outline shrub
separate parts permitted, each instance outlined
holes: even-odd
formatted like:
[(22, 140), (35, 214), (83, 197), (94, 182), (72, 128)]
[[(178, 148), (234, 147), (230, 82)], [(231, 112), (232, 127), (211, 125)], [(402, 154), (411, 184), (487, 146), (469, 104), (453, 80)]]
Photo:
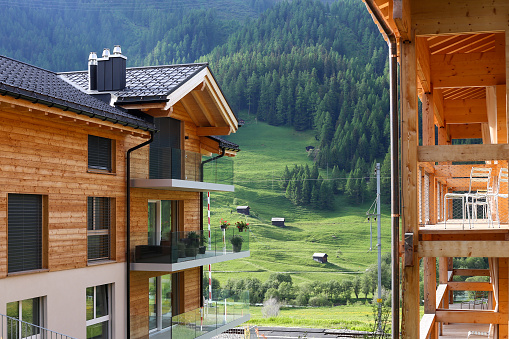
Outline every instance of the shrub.
[(309, 305), (312, 306), (332, 306), (332, 303), (328, 300), (326, 296), (322, 294), (320, 294), (320, 295), (312, 297), (309, 300)]
[(261, 311), (264, 318), (275, 317), (279, 316), (280, 308), (280, 303), (275, 298), (271, 298), (265, 301), (264, 300), (263, 306)]

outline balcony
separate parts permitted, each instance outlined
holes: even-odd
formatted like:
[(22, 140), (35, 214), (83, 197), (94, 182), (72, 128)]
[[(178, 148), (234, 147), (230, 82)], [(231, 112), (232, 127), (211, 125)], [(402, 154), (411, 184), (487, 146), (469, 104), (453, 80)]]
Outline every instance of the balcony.
[(76, 339), (76, 338), (52, 331), (43, 327), (15, 318), (6, 315), (0, 314), (0, 338), (44, 338), (67, 339)]
[(501, 145), (458, 145), (456, 146), (432, 146), (420, 147), (418, 156), (421, 161), (418, 164), (417, 183), (417, 220), (419, 224), (419, 242), (418, 251), (420, 257), (452, 257), (463, 256), (468, 257), (497, 257), (509, 255), (509, 251), (505, 243), (509, 238), (508, 163), (500, 153)]
[[(235, 294), (228, 290), (214, 290), (212, 293), (212, 299), (205, 301), (203, 308), (199, 308), (177, 315), (166, 314), (165, 318), (158, 329), (153, 329), (149, 336), (152, 339), (169, 339), (173, 338), (184, 339), (208, 339), (220, 334), (225, 331), (240, 325), (250, 319), (249, 308), (249, 292), (245, 291)], [(156, 318), (150, 316), (144, 319), (139, 319), (138, 323), (156, 324)]]
[[(131, 270), (136, 271), (159, 271), (172, 272), (221, 262), (249, 257), (250, 253), (249, 248), (249, 231), (239, 232), (234, 226), (224, 231), (217, 229), (211, 231), (210, 242), (207, 231), (172, 232), (168, 234), (161, 234), (160, 240), (156, 239), (155, 235), (144, 232), (131, 233), (131, 240), (134, 245), (134, 251), (131, 266)], [(241, 242), (240, 246), (236, 243)]]
[(131, 180), (131, 187), (142, 188), (203, 192), (204, 191), (219, 191), (234, 192), (233, 179), (233, 161), (227, 157), (216, 158), (202, 155), (202, 154), (184, 150), (166, 147), (156, 147), (150, 146), (148, 169), (143, 175), (139, 174), (134, 174)]

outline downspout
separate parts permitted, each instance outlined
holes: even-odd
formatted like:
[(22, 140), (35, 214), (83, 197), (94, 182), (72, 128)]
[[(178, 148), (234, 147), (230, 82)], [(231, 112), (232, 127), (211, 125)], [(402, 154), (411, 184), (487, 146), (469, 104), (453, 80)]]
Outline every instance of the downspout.
[[(200, 167), (200, 179), (202, 183), (204, 178), (203, 172), (203, 168), (205, 164), (214, 160), (216, 160), (224, 156), (226, 152), (224, 147), (220, 147), (222, 153), (219, 155), (210, 159), (204, 160), (206, 161), (201, 162)], [(200, 301), (200, 307), (203, 307), (203, 294), (202, 296), (203, 290), (203, 266), (200, 266), (200, 296), (201, 294)], [(200, 230), (203, 231), (203, 206), (204, 208), (203, 201), (203, 192), (200, 192)]]
[(132, 152), (151, 143), (154, 139), (154, 132), (150, 130), (150, 139), (132, 148), (127, 151), (126, 172), (127, 188), (126, 197), (127, 201), (126, 206), (127, 211), (126, 218), (126, 265), (127, 263), (126, 276), (127, 285), (126, 288), (126, 316), (127, 320), (126, 322), (127, 326), (126, 333), (126, 338), (130, 339), (130, 265), (131, 261), (130, 252), (130, 190), (131, 186), (130, 179), (130, 157)]
[(390, 81), (390, 128), (391, 176), (391, 243), (392, 247), (391, 254), (392, 278), (392, 338), (395, 339), (399, 338), (399, 316), (400, 294), (399, 283), (400, 285), (399, 264), (399, 219), (400, 215), (399, 180), (399, 140), (398, 97), (397, 88), (398, 84), (397, 71), (397, 42), (395, 34), (387, 24), (376, 6), (373, 0), (364, 0), (367, 6), (388, 39), (389, 51)]

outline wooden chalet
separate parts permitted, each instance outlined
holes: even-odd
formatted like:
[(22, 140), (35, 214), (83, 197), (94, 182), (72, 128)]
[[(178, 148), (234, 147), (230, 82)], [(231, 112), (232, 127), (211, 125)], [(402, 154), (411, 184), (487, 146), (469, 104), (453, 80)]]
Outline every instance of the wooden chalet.
[[(206, 64), (198, 64), (127, 68), (120, 47), (116, 46), (111, 55), (107, 50), (100, 59), (91, 52), (88, 71), (56, 74), (0, 55), (0, 140), (0, 292), (0, 337), (8, 337), (8, 328), (22, 328), (16, 319), (44, 327), (36, 332), (50, 338), (51, 330), (78, 338), (208, 338), (249, 320), (249, 313), (241, 302), (225, 305), (225, 299), (215, 300), (215, 292), (202, 296), (203, 265), (250, 256), (246, 240), (241, 252), (233, 252), (232, 245), (221, 242), (219, 226), (217, 232), (203, 231), (203, 191), (233, 191), (233, 165), (231, 159), (240, 147), (220, 137), (238, 131), (238, 121)], [(202, 314), (205, 325), (197, 326), (196, 318)], [(31, 307), (30, 317), (25, 316), (25, 307)], [(206, 307), (214, 307), (208, 316)]]
[[(509, 283), (509, 234), (507, 180), (509, 128), (508, 80), (509, 74), (509, 2), (505, 0), (428, 0), (363, 0), (390, 47), (392, 90), (392, 100), (393, 158), (393, 177), (397, 178), (400, 170), (401, 190), (397, 189), (397, 180), (393, 179), (393, 207), (392, 211), (394, 283), (393, 338), (398, 338), (398, 310), (401, 306), (401, 336), (405, 338), (457, 338), (478, 337), (508, 338), (509, 311), (508, 307)], [(485, 291), (487, 309), (462, 307), (452, 296), (455, 291)], [(477, 257), (490, 264), (484, 269), (460, 269), (453, 264), (454, 257)], [(424, 316), (419, 315), (419, 262), (424, 266)], [(456, 282), (455, 276), (485, 277), (483, 282)], [(396, 60), (399, 64), (399, 98), (400, 116), (398, 116)], [(418, 113), (418, 101), (422, 102), (422, 119)], [(398, 169), (398, 147), (401, 155), (401, 167)], [(398, 126), (401, 134), (398, 144)], [(464, 139), (459, 145), (455, 139)], [(401, 304), (398, 298), (401, 286)], [(472, 144), (464, 144), (467, 138)]]

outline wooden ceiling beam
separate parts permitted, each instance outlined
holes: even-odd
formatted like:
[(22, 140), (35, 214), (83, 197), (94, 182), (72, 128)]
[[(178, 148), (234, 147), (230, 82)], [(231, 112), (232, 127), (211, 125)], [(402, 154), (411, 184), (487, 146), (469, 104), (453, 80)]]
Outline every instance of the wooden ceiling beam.
[(482, 99), (467, 99), (465, 100), (444, 100), (444, 116), (447, 123), (452, 124), (479, 123), (488, 123), (486, 100)]
[(228, 135), (232, 132), (229, 126), (225, 126), (223, 127), (197, 127), (197, 135), (200, 136), (223, 135)]
[(419, 80), (423, 89), (425, 93), (431, 93), (431, 83), (430, 60), (430, 51), (428, 46), (427, 39), (422, 37), (420, 38), (416, 38), (417, 42), (417, 47), (416, 51), (417, 57), (417, 71)]
[(465, 139), (478, 138), (482, 138), (481, 124), (446, 124), (449, 128), (449, 134), (451, 139)]
[(441, 90), (433, 89), (433, 100), (435, 107), (434, 113), (435, 115), (435, 119), (439, 128), (445, 126), (444, 111), (444, 101), (443, 97), (442, 92)]
[(203, 82), (202, 89), (198, 91), (192, 91), (191, 94), (194, 99), (200, 108), (207, 120), (210, 126), (212, 126), (217, 127), (218, 125), (217, 121), (213, 118), (209, 108), (206, 104), (201, 96), (202, 95), (204, 94), (203, 90), (205, 89), (205, 82)]
[(189, 100), (186, 95), (178, 101), (183, 104), (182, 105), (191, 119), (193, 123), (197, 126), (201, 125), (200, 124), (197, 119), (194, 113), (194, 111), (190, 106), (190, 105), (187, 100)]
[(477, 53), (445, 55), (432, 55), (430, 60), (431, 64), (431, 81), (434, 87), (438, 88), (488, 86), (492, 86), (505, 83), (505, 56), (498, 53), (492, 52), (486, 53)]
[(393, 0), (393, 19), (398, 29), (400, 36), (403, 41), (411, 41), (411, 23), (412, 25), (411, 18), (412, 20), (411, 11), (411, 7), (410, 0)]
[(125, 109), (135, 109), (145, 111), (147, 111), (151, 109), (164, 109), (167, 103), (165, 102), (158, 102), (156, 103), (146, 103), (126, 104), (120, 104), (119, 106)]

